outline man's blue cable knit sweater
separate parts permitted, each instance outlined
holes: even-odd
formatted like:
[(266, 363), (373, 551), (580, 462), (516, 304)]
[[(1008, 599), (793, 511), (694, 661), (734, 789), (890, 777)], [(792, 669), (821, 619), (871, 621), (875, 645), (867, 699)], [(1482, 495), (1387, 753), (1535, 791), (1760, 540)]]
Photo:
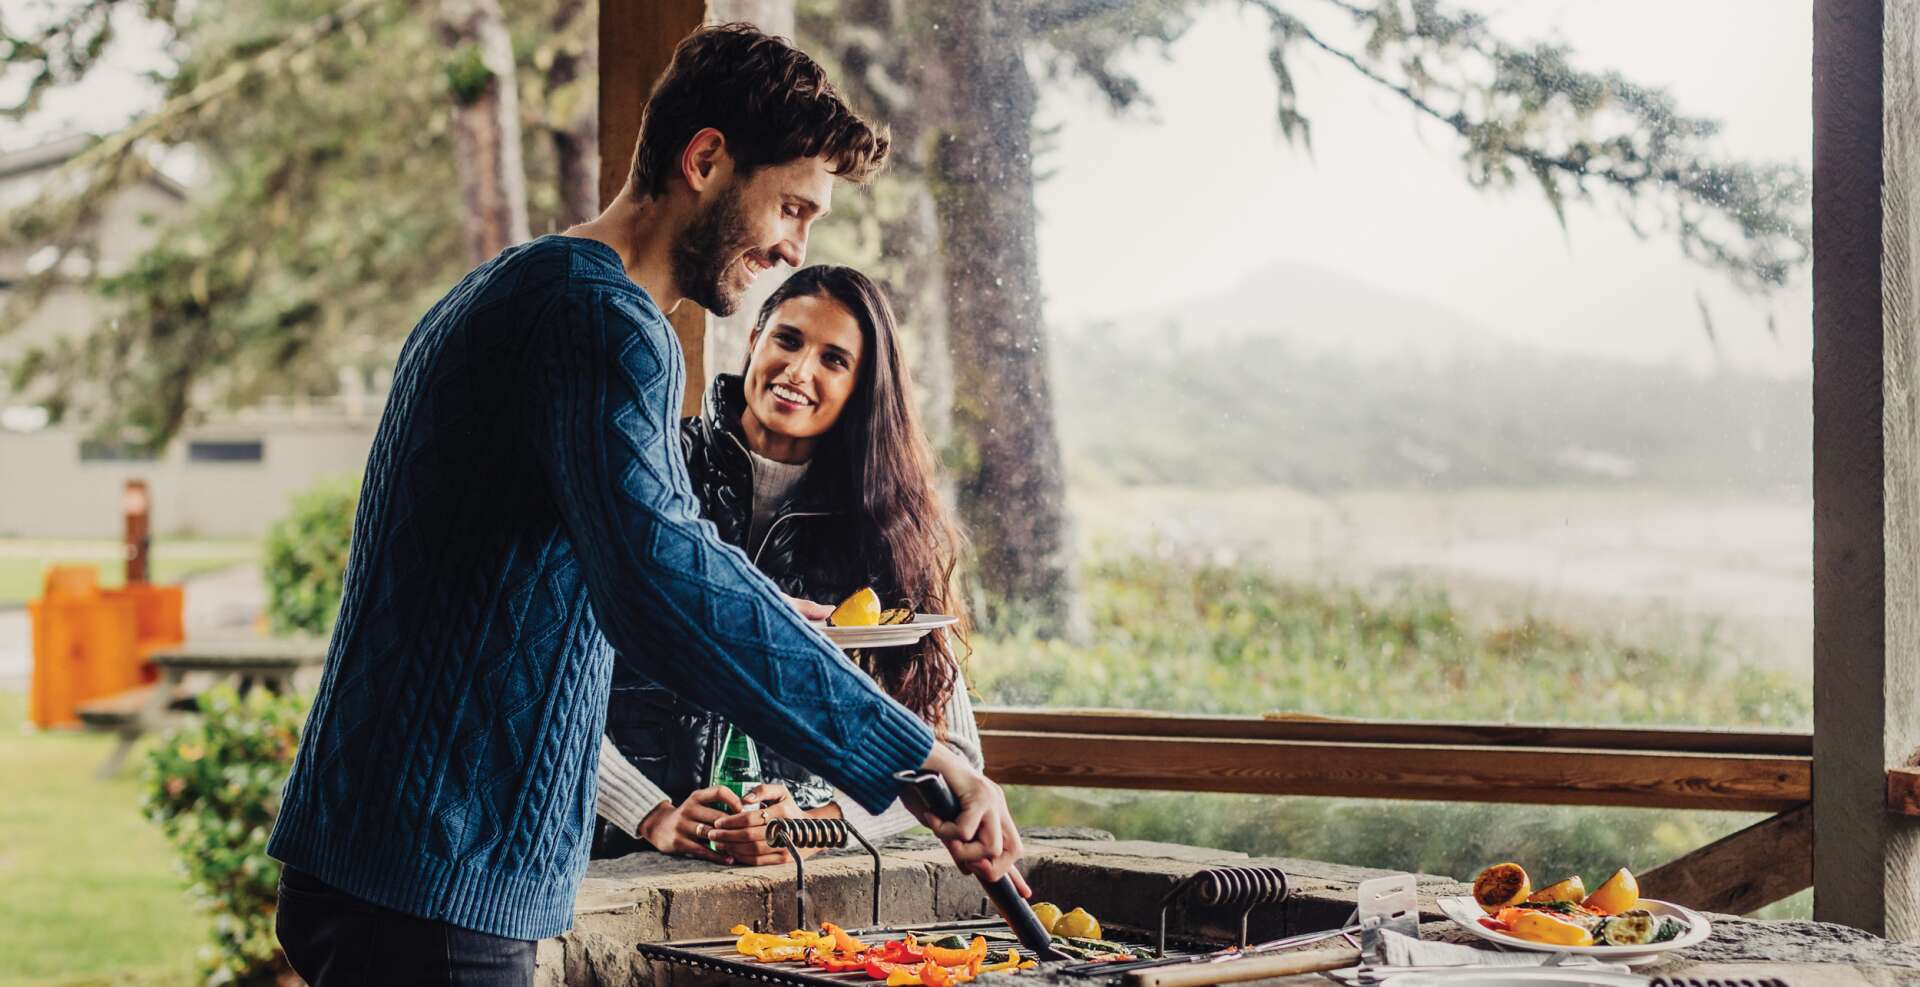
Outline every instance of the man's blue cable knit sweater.
[(507, 250), (469, 275), (425, 315), (403, 348), (363, 482), (341, 610), (324, 672), (268, 849), (272, 856), (368, 902), (496, 935), (531, 940), (563, 932), (588, 856), (598, 749), (616, 647), (651, 677), (815, 768), (870, 810), (881, 811), (897, 794), (890, 773), (922, 764), (934, 741), (927, 726), (884, 694), (792, 610), (765, 577), (699, 517), (676, 434), (685, 371), (675, 334), (655, 303), (626, 276), (617, 253), (595, 240), (548, 236)]

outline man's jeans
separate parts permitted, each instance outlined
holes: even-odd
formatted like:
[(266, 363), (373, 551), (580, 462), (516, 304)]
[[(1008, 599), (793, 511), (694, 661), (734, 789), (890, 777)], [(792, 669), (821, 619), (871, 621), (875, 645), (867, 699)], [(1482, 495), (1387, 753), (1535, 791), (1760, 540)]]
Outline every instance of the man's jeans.
[(498, 937), (387, 909), (355, 898), (295, 869), (284, 867), (279, 886), (276, 934), (293, 969), (312, 987), (346, 987), (352, 985), (404, 985), (422, 987), (532, 987), (536, 942)]

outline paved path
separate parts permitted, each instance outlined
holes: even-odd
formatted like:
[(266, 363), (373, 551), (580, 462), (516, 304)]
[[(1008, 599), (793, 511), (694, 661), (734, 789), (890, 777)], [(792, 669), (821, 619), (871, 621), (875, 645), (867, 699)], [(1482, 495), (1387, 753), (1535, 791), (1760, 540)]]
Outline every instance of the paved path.
[[(264, 606), (264, 585), (258, 565), (246, 564), (199, 575), (186, 580), (185, 621), (190, 636), (216, 636), (247, 633)], [(19, 609), (0, 610), (0, 691), (23, 691), (27, 688), (31, 665), (31, 639), (27, 610)]]

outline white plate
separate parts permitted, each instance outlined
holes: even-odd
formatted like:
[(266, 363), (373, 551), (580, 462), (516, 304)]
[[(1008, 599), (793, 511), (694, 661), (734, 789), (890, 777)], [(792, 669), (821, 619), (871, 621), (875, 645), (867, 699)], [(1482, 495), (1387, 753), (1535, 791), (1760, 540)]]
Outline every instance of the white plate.
[(1437, 903), (1443, 913), (1457, 925), (1484, 940), (1506, 947), (1527, 951), (1592, 956), (1605, 961), (1638, 965), (1654, 961), (1661, 954), (1700, 943), (1710, 936), (1710, 924), (1704, 916), (1682, 906), (1652, 899), (1640, 899), (1638, 906), (1658, 917), (1674, 917), (1687, 923), (1687, 931), (1670, 941), (1642, 946), (1600, 946), (1580, 947), (1551, 945), (1532, 942), (1487, 928), (1477, 921), (1487, 914), (1472, 897), (1466, 896), (1441, 897)]
[(1485, 968), (1471, 973), (1460, 971), (1410, 973), (1388, 976), (1381, 981), (1382, 987), (1458, 987), (1465, 984), (1496, 984), (1502, 987), (1632, 987), (1645, 987), (1650, 982), (1648, 977), (1615, 972), (1541, 969)]
[(850, 627), (834, 627), (818, 621), (815, 626), (838, 646), (844, 649), (891, 647), (916, 643), (933, 630), (950, 626), (958, 622), (956, 616), (929, 614), (916, 614), (911, 621), (900, 624)]

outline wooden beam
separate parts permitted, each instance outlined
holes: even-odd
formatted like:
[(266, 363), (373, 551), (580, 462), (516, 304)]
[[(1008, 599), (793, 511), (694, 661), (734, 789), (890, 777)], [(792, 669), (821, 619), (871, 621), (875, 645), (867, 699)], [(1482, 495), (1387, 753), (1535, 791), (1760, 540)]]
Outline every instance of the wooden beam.
[(1713, 912), (1746, 915), (1813, 885), (1813, 811), (1811, 805), (1805, 805), (1771, 817), (1638, 876), (1641, 895)]
[(1886, 777), (1886, 791), (1885, 800), (1887, 812), (1897, 815), (1920, 817), (1920, 768), (1903, 767), (1887, 769)]
[[(676, 44), (706, 21), (706, 0), (600, 0), (598, 76), (600, 171), (600, 201), (603, 209), (619, 195), (629, 175), (644, 107), (655, 82), (669, 64)], [(682, 302), (669, 317), (678, 336), (686, 369), (682, 414), (697, 413), (707, 377), (704, 359), (707, 312), (690, 302)]]
[(1810, 798), (1810, 759), (1746, 755), (1336, 743), (1231, 739), (1194, 739), (982, 730), (988, 773), (1002, 784), (1429, 800), (1625, 806), (1742, 811), (1783, 811)]
[(1886, 802), (1889, 767), (1905, 764), (1920, 737), (1920, 568), (1920, 454), (1915, 382), (1920, 376), (1919, 244), (1915, 238), (1920, 139), (1915, 33), (1920, 27), (1920, 0), (1815, 0), (1813, 22), (1814, 555), (1815, 917), (1901, 940), (1920, 940), (1920, 820), (1867, 808)]
[(1554, 747), (1770, 755), (1794, 757), (1812, 756), (1811, 734), (1780, 731), (1655, 727), (1599, 727), (1451, 722), (1421, 722), (1269, 716), (1203, 716), (1130, 710), (984, 707), (976, 710), (981, 729), (1039, 733), (1069, 733), (1198, 738), (1283, 740), (1426, 745)]

